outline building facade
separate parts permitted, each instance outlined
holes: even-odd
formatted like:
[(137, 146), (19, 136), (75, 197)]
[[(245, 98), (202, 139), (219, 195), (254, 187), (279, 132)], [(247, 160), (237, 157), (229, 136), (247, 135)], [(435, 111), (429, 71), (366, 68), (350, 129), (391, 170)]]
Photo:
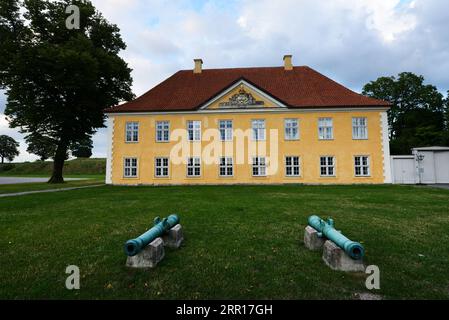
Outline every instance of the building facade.
[(294, 67), (291, 63), (291, 56), (284, 56), (284, 67), (262, 68), (202, 69), (202, 61), (197, 59), (193, 70), (180, 71), (135, 100), (106, 110), (108, 121), (108, 150), (106, 183), (121, 185), (238, 184), (265, 184), (298, 183), (324, 184), (391, 183), (387, 112), (390, 105), (386, 102), (362, 96), (342, 86), (308, 67)]

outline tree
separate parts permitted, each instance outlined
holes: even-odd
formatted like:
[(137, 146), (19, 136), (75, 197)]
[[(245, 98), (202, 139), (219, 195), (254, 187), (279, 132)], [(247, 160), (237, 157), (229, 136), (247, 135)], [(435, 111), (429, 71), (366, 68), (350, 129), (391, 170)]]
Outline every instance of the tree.
[(26, 140), (28, 144), (27, 152), (37, 155), (40, 158), (41, 162), (54, 157), (56, 149), (56, 144), (54, 140), (48, 137), (39, 135), (29, 135)]
[(395, 77), (381, 77), (376, 80), (366, 84), (363, 88), (362, 94), (391, 102), (392, 106), (388, 112), (388, 116), (390, 131), (390, 145), (392, 154), (409, 153), (411, 148), (420, 146), (437, 145), (442, 145), (446, 144), (447, 127), (445, 124), (445, 105), (443, 96), (434, 85), (424, 84), (424, 77), (416, 75), (410, 72), (404, 72)]
[(72, 155), (78, 158), (88, 158), (92, 156), (92, 152), (93, 144), (92, 140), (90, 138), (78, 142), (72, 145), (71, 147)]
[(6, 135), (0, 135), (0, 152), (1, 162), (3, 165), (5, 157), (8, 161), (12, 162), (15, 157), (19, 155), (18, 146), (19, 148), (19, 143), (13, 139), (13, 138)]
[[(0, 87), (6, 88), (8, 97), (5, 113), (8, 118), (10, 127), (17, 128), (27, 136), (44, 136), (54, 140), (55, 147), (53, 171), (49, 183), (63, 183), (62, 173), (65, 159), (70, 145), (88, 138), (99, 128), (104, 127), (104, 108), (116, 105), (121, 101), (132, 99), (130, 69), (125, 61), (117, 54), (126, 48), (117, 26), (109, 23), (94, 7), (90, 1), (68, 0), (51, 1), (35, 0), (1, 0), (0, 8)], [(76, 5), (80, 10), (80, 22), (79, 29), (68, 29), (65, 24), (68, 16), (65, 12), (68, 5)]]

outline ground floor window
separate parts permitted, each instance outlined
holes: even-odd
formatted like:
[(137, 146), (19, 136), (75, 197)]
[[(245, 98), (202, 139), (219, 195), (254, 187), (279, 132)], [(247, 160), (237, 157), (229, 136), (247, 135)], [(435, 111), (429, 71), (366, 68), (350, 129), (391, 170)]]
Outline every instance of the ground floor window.
[(265, 157), (253, 157), (252, 170), (253, 177), (254, 176), (266, 176), (266, 161)]
[(155, 176), (158, 177), (168, 177), (169, 175), (169, 158), (163, 157), (159, 157), (155, 159)]
[(219, 172), (220, 176), (233, 176), (233, 161), (232, 157), (221, 157), (220, 159), (220, 163)]
[(188, 158), (187, 169), (187, 176), (190, 177), (197, 177), (201, 176), (201, 161), (199, 157), (190, 157)]
[(321, 157), (320, 158), (320, 175), (323, 176), (335, 176), (335, 158), (332, 156), (323, 156)]
[(370, 174), (370, 170), (369, 157), (367, 156), (355, 156), (354, 158), (355, 172), (355, 176), (369, 176)]
[(124, 177), (127, 178), (137, 177), (137, 168), (138, 170), (137, 163), (137, 158), (125, 158), (124, 161)]
[(300, 176), (300, 171), (299, 156), (286, 156), (285, 159), (285, 172), (286, 176)]

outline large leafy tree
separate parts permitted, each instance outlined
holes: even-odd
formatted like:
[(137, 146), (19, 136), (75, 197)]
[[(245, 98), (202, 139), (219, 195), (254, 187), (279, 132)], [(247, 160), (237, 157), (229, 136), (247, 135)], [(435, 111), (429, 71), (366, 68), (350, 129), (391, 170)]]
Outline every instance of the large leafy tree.
[(54, 157), (56, 149), (56, 144), (54, 140), (50, 138), (44, 136), (38, 135), (29, 135), (27, 139), (28, 145), (27, 152), (37, 155), (40, 158), (41, 162)]
[(91, 139), (85, 139), (76, 143), (71, 146), (72, 155), (75, 157), (80, 158), (88, 158), (92, 156), (93, 143)]
[[(117, 26), (109, 23), (94, 7), (89, 1), (65, 0), (54, 1), (34, 0), (1, 0), (0, 6), (0, 86), (7, 88), (7, 104), (5, 112), (11, 127), (17, 128), (28, 137), (32, 136), (49, 138), (55, 142), (54, 165), (52, 176), (48, 182), (55, 183), (63, 182), (62, 172), (65, 159), (71, 145), (91, 137), (96, 130), (104, 126), (104, 118), (103, 109), (117, 104), (121, 101), (132, 99), (130, 69), (118, 53), (127, 47), (121, 37)], [(66, 8), (70, 5), (76, 5), (80, 10), (80, 29), (69, 29), (66, 25)]]
[(19, 155), (18, 146), (19, 148), (19, 143), (13, 139), (13, 138), (6, 135), (0, 135), (0, 156), (2, 165), (4, 163), (4, 159), (7, 159), (8, 161), (12, 161), (15, 157)]
[(390, 129), (390, 145), (392, 154), (408, 154), (413, 147), (436, 145), (443, 145), (447, 143), (447, 128), (445, 118), (445, 101), (443, 96), (434, 85), (424, 84), (424, 77), (416, 75), (410, 72), (402, 72), (398, 76), (382, 77), (363, 86), (363, 94), (372, 97), (385, 100), (391, 102), (392, 106), (388, 113), (388, 117)]

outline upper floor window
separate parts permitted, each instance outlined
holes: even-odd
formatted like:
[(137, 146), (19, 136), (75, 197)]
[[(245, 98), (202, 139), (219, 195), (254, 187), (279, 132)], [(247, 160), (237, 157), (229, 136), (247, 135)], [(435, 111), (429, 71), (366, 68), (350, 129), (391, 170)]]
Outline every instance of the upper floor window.
[(138, 138), (139, 124), (138, 122), (126, 122), (126, 142), (138, 142)]
[(252, 120), (252, 139), (255, 141), (265, 140), (265, 120), (261, 119), (255, 119), (257, 120)]
[(187, 176), (190, 177), (197, 177), (201, 176), (201, 161), (200, 157), (190, 157), (188, 158), (187, 169)]
[(355, 172), (355, 176), (369, 176), (370, 174), (370, 168), (369, 157), (367, 156), (355, 156), (354, 158)]
[(124, 177), (126, 178), (130, 178), (137, 177), (138, 167), (137, 168), (138, 165), (137, 158), (125, 158), (124, 161)]
[(285, 140), (295, 140), (299, 139), (299, 132), (298, 119), (286, 119), (284, 120), (285, 130)]
[(333, 139), (333, 122), (332, 118), (319, 118), (318, 123), (318, 127), (319, 139), (322, 140), (329, 140)]
[(191, 141), (201, 141), (201, 121), (189, 121), (187, 122), (188, 132), (188, 140)]
[(253, 157), (252, 168), (252, 172), (253, 176), (266, 176), (266, 161), (265, 157)]
[(352, 119), (352, 125), (353, 139), (366, 139), (368, 138), (367, 125), (367, 118), (365, 117), (355, 117), (353, 118)]
[(222, 176), (233, 176), (233, 158), (231, 157), (221, 157), (220, 160), (219, 175)]
[(156, 124), (156, 141), (159, 142), (168, 142), (169, 140), (170, 133), (169, 132), (169, 121), (157, 121)]
[(233, 133), (233, 125), (232, 120), (221, 120), (219, 121), (220, 139), (222, 141), (232, 141)]
[(335, 176), (335, 158), (332, 156), (323, 156), (321, 157), (320, 158), (320, 175), (323, 176)]
[(286, 176), (300, 176), (300, 170), (299, 157), (297, 156), (286, 156), (285, 159), (285, 172)]
[(165, 157), (159, 157), (155, 159), (155, 176), (158, 177), (168, 177), (169, 175), (169, 158)]

